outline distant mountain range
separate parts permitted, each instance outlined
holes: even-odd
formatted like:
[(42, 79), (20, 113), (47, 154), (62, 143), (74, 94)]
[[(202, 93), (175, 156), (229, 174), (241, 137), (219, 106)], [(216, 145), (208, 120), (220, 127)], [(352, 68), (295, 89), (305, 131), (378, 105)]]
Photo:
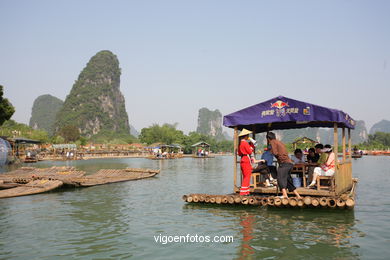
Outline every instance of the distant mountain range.
[(51, 135), (54, 133), (54, 124), (56, 119), (56, 115), (62, 107), (64, 102), (58, 98), (48, 94), (46, 95), (42, 95), (35, 99), (33, 104), (29, 126), (35, 129), (42, 129), (46, 131)]
[[(111, 132), (119, 134), (131, 134), (138, 137), (139, 132), (133, 127), (129, 123), (128, 115), (125, 108), (125, 99), (120, 90), (120, 78), (121, 72), (118, 59), (111, 51), (101, 51), (93, 56), (82, 71), (73, 86), (69, 94), (64, 101), (50, 95), (43, 95), (38, 97), (34, 102), (30, 122), (30, 126), (36, 129), (44, 129), (51, 135), (63, 127), (70, 125), (77, 127), (83, 136), (90, 137), (98, 134), (101, 132)], [(213, 111), (205, 107), (199, 109), (196, 132), (213, 137), (219, 140), (232, 140), (228, 133), (223, 131), (222, 120), (222, 113), (217, 109)], [(282, 131), (275, 131), (284, 142), (293, 142), (296, 138), (305, 136), (319, 141), (323, 143), (329, 143), (333, 138), (333, 133), (329, 129), (313, 128), (307, 128), (305, 129), (294, 129)], [(360, 120), (356, 122), (356, 128), (352, 133), (352, 142), (355, 144), (366, 141), (368, 137), (366, 126), (364, 121)], [(377, 132), (390, 132), (390, 121), (383, 120), (373, 125), (370, 130), (370, 134)]]
[(381, 132), (390, 133), (390, 121), (386, 120), (381, 120), (381, 121), (373, 125), (370, 130), (370, 134), (374, 134), (376, 132)]

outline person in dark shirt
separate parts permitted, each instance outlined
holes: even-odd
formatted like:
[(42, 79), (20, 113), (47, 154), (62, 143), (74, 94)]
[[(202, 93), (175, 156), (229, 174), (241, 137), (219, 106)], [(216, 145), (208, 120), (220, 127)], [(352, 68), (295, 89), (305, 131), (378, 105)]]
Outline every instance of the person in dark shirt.
[(279, 166), (277, 172), (277, 179), (278, 185), (282, 192), (284, 198), (288, 198), (287, 189), (295, 194), (298, 199), (301, 199), (301, 197), (297, 191), (293, 183), (290, 173), (292, 169), (293, 165), (292, 161), (289, 156), (285, 145), (281, 141), (277, 140), (275, 134), (269, 131), (266, 136), (268, 142), (271, 146), (271, 152), (276, 158), (278, 162)]
[(307, 158), (307, 162), (310, 163), (317, 163), (320, 157), (321, 156), (317, 153), (316, 153), (314, 148), (310, 148), (308, 152)]

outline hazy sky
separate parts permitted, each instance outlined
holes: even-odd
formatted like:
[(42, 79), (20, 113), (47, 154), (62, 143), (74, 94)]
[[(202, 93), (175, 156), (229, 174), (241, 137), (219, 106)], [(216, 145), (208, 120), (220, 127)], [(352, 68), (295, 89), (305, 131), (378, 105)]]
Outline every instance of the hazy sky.
[(196, 129), (198, 110), (202, 107), (220, 110), (224, 115), (280, 95), (343, 110), (356, 119), (364, 119), (369, 127), (382, 119), (390, 119), (390, 1), (230, 1), (225, 0), (129, 1), (34, 1), (0, 0), (0, 84), (5, 87), (5, 95), (17, 109), (12, 119), (28, 124), (34, 99), (43, 94), (50, 94), (64, 100), (81, 71), (92, 56), (101, 50), (111, 50), (118, 57), (122, 71), (120, 88), (125, 97), (130, 123), (139, 130), (154, 123), (179, 123), (178, 128), (187, 132)]

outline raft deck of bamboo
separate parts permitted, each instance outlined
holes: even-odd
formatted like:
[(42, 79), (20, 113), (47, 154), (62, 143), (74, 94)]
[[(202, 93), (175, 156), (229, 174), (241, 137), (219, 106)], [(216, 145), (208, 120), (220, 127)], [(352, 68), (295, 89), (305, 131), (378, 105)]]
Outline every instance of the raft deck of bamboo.
[(35, 194), (53, 190), (64, 185), (79, 187), (84, 187), (107, 184), (111, 183), (142, 179), (152, 177), (159, 173), (159, 170), (133, 168), (119, 169), (103, 169), (92, 175), (86, 175), (84, 171), (79, 171), (72, 167), (57, 167), (45, 168), (23, 167), (17, 170), (4, 174), (0, 174), (0, 198), (5, 198)]
[(316, 197), (306, 196), (301, 199), (298, 199), (294, 197), (284, 198), (277, 196), (254, 195), (248, 196), (242, 196), (235, 194), (222, 195), (200, 194), (189, 194), (182, 197), (185, 202), (192, 203), (215, 204), (227, 204), (259, 206), (282, 207), (302, 208), (306, 207), (317, 208), (326, 208), (353, 209), (355, 202), (353, 195), (348, 194), (344, 194), (338, 198), (334, 197)]
[(241, 196), (236, 193), (225, 195), (197, 194), (193, 194), (183, 195), (183, 200), (188, 203), (221, 204), (237, 204), (259, 206), (284, 207), (292, 207), (301, 208), (305, 207), (320, 208), (340, 208), (353, 209), (355, 204), (355, 191), (357, 183), (357, 179), (354, 179), (351, 190), (337, 196), (333, 193), (325, 193), (322, 196), (320, 191), (313, 190), (313, 195), (305, 195), (300, 193), (302, 199), (297, 199), (296, 197), (282, 198), (279, 196), (275, 196), (274, 191), (270, 192), (269, 194), (265, 193), (255, 193), (249, 196)]

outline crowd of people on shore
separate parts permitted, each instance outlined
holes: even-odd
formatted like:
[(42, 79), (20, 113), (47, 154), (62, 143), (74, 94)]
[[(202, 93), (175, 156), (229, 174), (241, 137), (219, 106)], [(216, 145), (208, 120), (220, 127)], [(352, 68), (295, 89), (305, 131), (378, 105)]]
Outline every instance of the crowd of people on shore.
[[(243, 177), (240, 191), (240, 195), (250, 195), (250, 184), (252, 173), (260, 173), (264, 181), (263, 185), (266, 187), (272, 187), (277, 184), (282, 193), (282, 198), (288, 198), (287, 191), (293, 192), (297, 198), (301, 198), (294, 185), (291, 175), (291, 171), (294, 165), (307, 165), (308, 172), (308, 178), (309, 184), (307, 188), (315, 188), (318, 176), (333, 176), (335, 172), (335, 155), (330, 145), (317, 144), (313, 147), (307, 150), (307, 155), (300, 149), (296, 149), (293, 156), (289, 156), (287, 148), (281, 141), (277, 140), (276, 135), (272, 132), (268, 132), (266, 136), (268, 146), (265, 148), (260, 160), (256, 160), (254, 151), (257, 142), (248, 136), (253, 133), (247, 129), (243, 129), (239, 135), (240, 141), (239, 140), (238, 154), (241, 158), (240, 162), (240, 166)], [(274, 161), (275, 157), (278, 168)]]

